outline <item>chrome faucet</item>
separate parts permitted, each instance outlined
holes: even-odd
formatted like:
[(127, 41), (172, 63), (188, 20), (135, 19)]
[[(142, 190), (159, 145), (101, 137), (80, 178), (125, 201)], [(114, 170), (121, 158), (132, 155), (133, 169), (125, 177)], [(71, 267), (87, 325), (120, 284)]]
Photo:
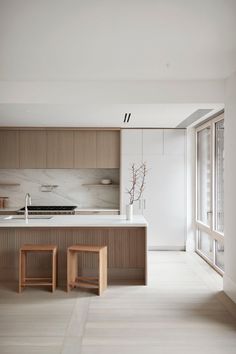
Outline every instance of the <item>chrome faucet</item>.
[(31, 205), (31, 197), (29, 193), (27, 193), (25, 197), (25, 215), (24, 213), (25, 218), (25, 222), (28, 223), (28, 205)]

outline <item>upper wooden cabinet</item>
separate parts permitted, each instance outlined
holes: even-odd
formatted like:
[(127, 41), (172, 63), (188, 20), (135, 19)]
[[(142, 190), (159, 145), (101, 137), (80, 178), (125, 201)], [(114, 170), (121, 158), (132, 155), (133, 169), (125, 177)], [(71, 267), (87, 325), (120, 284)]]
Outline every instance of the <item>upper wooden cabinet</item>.
[(75, 131), (74, 134), (74, 167), (77, 168), (96, 168), (96, 139), (97, 139), (96, 135), (96, 131), (92, 130), (82, 130), (80, 131)]
[(19, 148), (18, 150), (19, 142), (19, 132), (14, 130), (3, 130), (1, 131), (0, 132), (0, 167), (3, 168), (11, 168), (9, 169), (15, 168), (19, 168)]
[(71, 130), (55, 129), (51, 130), (35, 129), (26, 129), (12, 130), (0, 130), (0, 168), (59, 168), (119, 168), (120, 162), (120, 131), (110, 130)]
[(46, 135), (46, 131), (39, 131), (41, 130), (35, 131), (28, 130), (24, 131), (19, 131), (19, 143), (20, 159), (19, 168), (46, 168), (47, 144)]
[(74, 148), (73, 144), (74, 132), (72, 131), (57, 130), (53, 131), (47, 131), (47, 168), (74, 168)]
[(118, 131), (107, 131), (103, 130), (105, 131), (97, 131), (97, 168), (119, 168), (120, 164), (120, 132)]
[(97, 131), (91, 130), (83, 130), (79, 131), (75, 131), (74, 140), (74, 168), (119, 168), (120, 160), (120, 131), (98, 130)]

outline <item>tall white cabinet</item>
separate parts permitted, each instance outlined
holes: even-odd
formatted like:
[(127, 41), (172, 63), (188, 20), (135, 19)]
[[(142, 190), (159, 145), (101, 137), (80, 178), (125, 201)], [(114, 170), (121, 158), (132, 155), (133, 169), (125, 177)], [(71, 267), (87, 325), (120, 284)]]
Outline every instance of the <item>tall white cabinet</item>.
[(128, 129), (122, 131), (121, 140), (121, 211), (125, 214), (125, 207), (128, 202), (128, 196), (126, 190), (130, 183), (130, 168), (133, 163), (140, 163), (146, 161), (148, 170), (145, 191), (142, 200), (134, 204), (134, 213), (144, 215), (148, 222), (148, 243), (149, 249), (177, 250), (181, 250), (185, 248), (186, 223), (186, 175), (185, 156), (186, 152), (185, 141), (185, 131), (172, 129)]

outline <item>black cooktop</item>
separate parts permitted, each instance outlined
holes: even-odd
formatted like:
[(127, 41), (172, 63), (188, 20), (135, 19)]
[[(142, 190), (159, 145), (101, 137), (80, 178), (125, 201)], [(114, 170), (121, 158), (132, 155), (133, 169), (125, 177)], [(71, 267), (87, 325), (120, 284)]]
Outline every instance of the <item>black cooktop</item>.
[[(78, 207), (76, 206), (29, 206), (27, 207), (29, 211), (72, 211)], [(25, 207), (19, 209), (19, 211), (24, 211), (25, 209)]]

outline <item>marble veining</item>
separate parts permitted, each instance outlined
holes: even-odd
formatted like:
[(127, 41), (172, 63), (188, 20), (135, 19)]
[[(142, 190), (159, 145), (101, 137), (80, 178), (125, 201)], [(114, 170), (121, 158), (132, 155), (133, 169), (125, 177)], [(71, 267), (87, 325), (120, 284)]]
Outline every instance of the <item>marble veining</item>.
[[(4, 186), (0, 185), (0, 196), (4, 196), (9, 197), (7, 207), (20, 207), (24, 205), (25, 192), (29, 192), (32, 197), (32, 205), (76, 205), (80, 208), (115, 208), (119, 209), (119, 188), (114, 186), (101, 186), (97, 187), (91, 186), (85, 186), (82, 184), (99, 183), (101, 179), (106, 178), (112, 179), (113, 183), (119, 184), (119, 169), (0, 169), (0, 183), (19, 183), (19, 186)], [(41, 192), (41, 185), (59, 185), (50, 192)]]

